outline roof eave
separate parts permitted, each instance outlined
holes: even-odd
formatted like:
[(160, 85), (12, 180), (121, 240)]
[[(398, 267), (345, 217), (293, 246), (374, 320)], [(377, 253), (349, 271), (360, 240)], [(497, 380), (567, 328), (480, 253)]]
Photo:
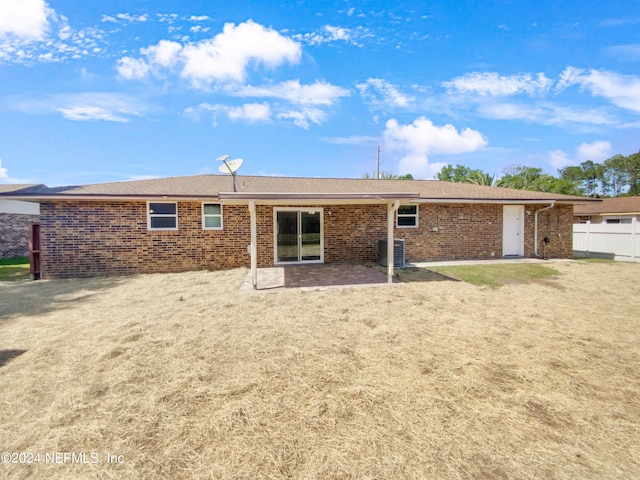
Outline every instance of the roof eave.
[(174, 200), (178, 201), (183, 200), (191, 201), (198, 200), (216, 200), (220, 197), (216, 194), (208, 195), (186, 195), (164, 194), (134, 194), (128, 195), (116, 194), (112, 195), (98, 194), (45, 194), (43, 195), (0, 195), (0, 199), (18, 200), (35, 202), (56, 201), (94, 201), (99, 200), (122, 201), (138, 201), (161, 200)]
[(561, 199), (555, 199), (551, 198), (545, 199), (538, 199), (506, 198), (502, 199), (490, 198), (464, 198), (459, 197), (455, 198), (421, 198), (414, 203), (451, 203), (474, 204), (519, 204), (523, 205), (532, 204), (543, 204), (570, 205), (581, 203), (581, 200)]
[(221, 200), (253, 200), (276, 201), (305, 200), (357, 200), (384, 201), (397, 199), (404, 200), (413, 200), (419, 198), (419, 193), (404, 192), (396, 193), (381, 192), (379, 193), (293, 193), (271, 192), (256, 193), (238, 192), (220, 192), (219, 196)]

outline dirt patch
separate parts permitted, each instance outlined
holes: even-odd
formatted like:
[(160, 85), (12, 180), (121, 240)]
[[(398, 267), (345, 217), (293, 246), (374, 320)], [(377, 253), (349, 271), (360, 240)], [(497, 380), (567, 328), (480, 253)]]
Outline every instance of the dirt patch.
[[(239, 292), (247, 270), (140, 276), (125, 278), (0, 284), (0, 352), (21, 351), (0, 367), (0, 450), (11, 452), (71, 452), (99, 455), (99, 461), (0, 465), (2, 478), (436, 478), (443, 479), (478, 478), (635, 479), (640, 468), (640, 329), (638, 323), (640, 308), (640, 265), (572, 262), (553, 264), (560, 276), (550, 284), (505, 285), (496, 290), (453, 281), (410, 282), (394, 287), (283, 292), (271, 295), (246, 295)], [(107, 463), (107, 454), (121, 456), (122, 461)]]

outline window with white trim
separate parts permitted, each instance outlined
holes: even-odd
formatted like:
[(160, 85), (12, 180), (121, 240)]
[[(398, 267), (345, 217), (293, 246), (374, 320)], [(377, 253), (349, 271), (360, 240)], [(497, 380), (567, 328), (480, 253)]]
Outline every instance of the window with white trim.
[(418, 205), (400, 205), (397, 211), (396, 220), (396, 227), (401, 228), (414, 228), (418, 227)]
[(208, 230), (217, 230), (222, 229), (222, 205), (219, 203), (202, 203), (202, 217), (203, 229)]
[(148, 202), (148, 228), (151, 230), (177, 230), (177, 202)]

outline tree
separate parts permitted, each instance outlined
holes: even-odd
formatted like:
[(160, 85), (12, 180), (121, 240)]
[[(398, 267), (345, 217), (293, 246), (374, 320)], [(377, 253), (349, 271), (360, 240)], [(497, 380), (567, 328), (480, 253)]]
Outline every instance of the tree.
[(449, 164), (444, 166), (437, 175), (437, 179), (442, 181), (457, 182), (463, 182), (470, 175), (471, 169), (462, 165), (456, 165), (455, 167)]
[(508, 188), (512, 188), (526, 190), (540, 190), (543, 185), (550, 183), (550, 175), (544, 174), (541, 168), (522, 166), (524, 165), (514, 164), (503, 170), (504, 174), (501, 180), (501, 186)]
[[(380, 174), (380, 179), (391, 179), (410, 180), (414, 180), (413, 174), (409, 173), (402, 175), (398, 175), (391, 172), (387, 172), (381, 171)], [(362, 178), (367, 179), (375, 179), (375, 173), (371, 175), (367, 172), (362, 175)]]
[(610, 192), (610, 184), (606, 173), (606, 169), (605, 165), (596, 163), (589, 159), (578, 166), (569, 166), (560, 170), (561, 179), (566, 181), (573, 182), (583, 194), (593, 197), (605, 196)]
[(575, 182), (580, 185), (584, 194), (593, 197), (611, 195), (615, 197), (623, 195), (640, 195), (640, 152), (627, 156), (618, 154), (606, 160), (602, 165), (591, 161), (586, 161), (577, 166), (570, 166), (560, 170), (561, 178), (567, 180)]
[(629, 178), (629, 190), (627, 193), (630, 195), (640, 195), (640, 152), (638, 152), (629, 156), (628, 170)]
[(576, 183), (568, 179), (559, 179), (549, 174), (544, 173), (541, 168), (531, 167), (516, 164), (508, 167), (504, 170), (504, 174), (500, 181), (499, 186), (509, 188), (538, 191), (558, 193), (570, 195), (579, 195), (582, 193)]
[(625, 188), (630, 184), (630, 168), (629, 168), (631, 161), (629, 157), (618, 154), (608, 159), (604, 162), (605, 168), (605, 174), (607, 181), (610, 186), (612, 195), (616, 197), (620, 196)]
[(495, 186), (497, 180), (495, 175), (491, 175), (479, 169), (473, 169), (459, 164), (454, 166), (449, 164), (444, 166), (437, 175), (438, 180), (453, 182), (472, 183), (482, 185)]
[(500, 186), (500, 181), (495, 174), (493, 175), (478, 170), (474, 170), (469, 176), (467, 180), (468, 183), (472, 183), (477, 185), (490, 186)]

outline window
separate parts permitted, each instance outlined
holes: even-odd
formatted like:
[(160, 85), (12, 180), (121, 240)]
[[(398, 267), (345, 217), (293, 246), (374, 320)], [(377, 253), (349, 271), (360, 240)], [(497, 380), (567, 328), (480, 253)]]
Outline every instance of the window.
[(606, 218), (605, 221), (606, 224), (630, 224), (632, 223), (632, 219), (630, 218)]
[(400, 206), (397, 212), (397, 219), (396, 226), (402, 228), (414, 227), (418, 227), (418, 205), (400, 205)]
[(202, 203), (203, 229), (207, 230), (218, 229), (222, 229), (222, 208), (221, 204), (215, 203)]
[(177, 230), (177, 203), (173, 202), (148, 202), (148, 228), (152, 230)]

